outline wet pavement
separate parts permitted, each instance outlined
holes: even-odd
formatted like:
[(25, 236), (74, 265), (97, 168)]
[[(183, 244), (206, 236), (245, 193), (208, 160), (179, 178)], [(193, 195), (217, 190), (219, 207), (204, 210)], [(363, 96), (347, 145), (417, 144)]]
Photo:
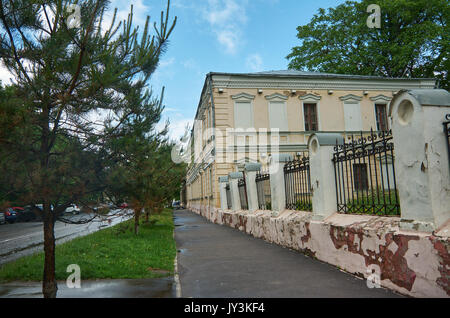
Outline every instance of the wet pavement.
[[(9, 262), (13, 261), (21, 257), (35, 253), (43, 250), (43, 222), (28, 222), (24, 223), (20, 223), (8, 224), (0, 225), (0, 265)], [(130, 218), (130, 216), (113, 217), (110, 224), (108, 221), (95, 220), (87, 224), (68, 224), (58, 221), (55, 223), (55, 236), (58, 244), (65, 242), (77, 237), (89, 234), (107, 227), (113, 226)], [(87, 218), (89, 217), (81, 213), (80, 215), (71, 216), (70, 218), (76, 220), (82, 218)], [(118, 212), (116, 210), (111, 213)]]
[(203, 297), (236, 298), (247, 297), (258, 298), (262, 297), (285, 298), (320, 297), (341, 298), (402, 297), (390, 291), (382, 288), (368, 288), (366, 281), (339, 270), (335, 267), (321, 262), (294, 251), (255, 238), (232, 228), (211, 223), (204, 218), (189, 211), (183, 210), (174, 212), (175, 218), (175, 236), (178, 252), (178, 269), (182, 297)]
[[(67, 287), (65, 282), (58, 282), (58, 289), (57, 298), (171, 298), (176, 296), (176, 289), (173, 277), (165, 277), (167, 278), (143, 279), (111, 280), (81, 281), (81, 289), (71, 289)], [(0, 285), (0, 298), (43, 298), (41, 291), (42, 287), (42, 282), (12, 282)]]

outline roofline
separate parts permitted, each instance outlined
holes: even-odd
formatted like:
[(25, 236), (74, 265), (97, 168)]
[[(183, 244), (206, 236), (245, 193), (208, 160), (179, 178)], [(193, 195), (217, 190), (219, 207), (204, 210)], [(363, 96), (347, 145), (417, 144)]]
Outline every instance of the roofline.
[(289, 78), (329, 78), (352, 79), (356, 79), (379, 80), (403, 80), (407, 81), (416, 80), (425, 80), (436, 81), (436, 78), (410, 78), (374, 76), (364, 75), (340, 74), (319, 73), (315, 74), (271, 74), (263, 72), (259, 73), (237, 73), (215, 72), (209, 72), (206, 77), (215, 75), (226, 76), (251, 77), (266, 77)]

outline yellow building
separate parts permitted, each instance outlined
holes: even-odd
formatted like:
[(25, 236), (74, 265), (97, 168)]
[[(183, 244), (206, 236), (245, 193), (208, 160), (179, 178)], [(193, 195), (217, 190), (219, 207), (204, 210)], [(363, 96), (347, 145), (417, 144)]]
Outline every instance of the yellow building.
[(218, 178), (231, 172), (242, 171), (245, 162), (261, 162), (265, 168), (268, 157), (274, 152), (296, 154), (306, 151), (308, 138), (313, 132), (332, 132), (341, 133), (348, 138), (352, 135), (374, 131), (388, 130), (390, 126), (387, 114), (387, 106), (395, 93), (401, 89), (434, 88), (437, 82), (433, 79), (404, 79), (367, 76), (330, 74), (287, 70), (243, 74), (223, 73), (209, 73), (206, 77), (190, 138), (190, 162), (186, 178), (186, 197), (188, 206), (220, 207)]

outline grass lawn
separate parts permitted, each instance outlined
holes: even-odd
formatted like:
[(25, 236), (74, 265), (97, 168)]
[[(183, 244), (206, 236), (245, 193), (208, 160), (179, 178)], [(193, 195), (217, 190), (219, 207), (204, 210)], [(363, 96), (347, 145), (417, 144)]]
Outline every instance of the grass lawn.
[[(56, 274), (57, 280), (66, 280), (70, 273), (65, 272), (69, 264), (78, 264), (81, 269), (81, 279), (127, 279), (160, 277), (172, 275), (174, 270), (174, 260), (176, 253), (176, 248), (173, 236), (174, 225), (171, 210), (164, 210), (161, 215), (152, 215), (149, 224), (141, 223), (138, 236), (134, 236), (133, 229), (134, 220), (130, 220), (109, 228), (70, 241), (56, 246)], [(44, 252), (40, 252), (0, 266), (0, 282), (4, 282), (16, 280), (25, 281), (42, 281)]]

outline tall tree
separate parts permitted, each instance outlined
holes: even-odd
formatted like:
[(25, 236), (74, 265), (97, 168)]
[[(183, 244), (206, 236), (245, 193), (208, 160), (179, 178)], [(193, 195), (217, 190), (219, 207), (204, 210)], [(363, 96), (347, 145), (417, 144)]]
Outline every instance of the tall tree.
[[(127, 20), (117, 22), (115, 9), (111, 23), (104, 20), (109, 4), (108, 0), (0, 0), (0, 58), (14, 78), (14, 97), (18, 98), (25, 125), (15, 126), (1, 141), (1, 146), (12, 153), (21, 152), (21, 156), (15, 158), (16, 169), (27, 172), (27, 182), (24, 197), (30, 204), (43, 203), (42, 215), (44, 226), (44, 251), (45, 257), (43, 279), (43, 297), (56, 297), (57, 287), (55, 276), (55, 246), (54, 225), (56, 220), (69, 205), (106, 188), (99, 180), (107, 174), (102, 158), (111, 155), (105, 151), (104, 145), (135, 111), (133, 102), (147, 84), (151, 75), (157, 67), (161, 55), (166, 48), (168, 39), (177, 21), (169, 22), (169, 1), (166, 13), (161, 12), (161, 22), (154, 25), (153, 36), (150, 27), (149, 16), (143, 29), (133, 26), (133, 7)], [(80, 15), (74, 14), (74, 8), (79, 8)]]
[(129, 201), (134, 211), (135, 227), (135, 234), (138, 234), (141, 214), (145, 211), (148, 221), (148, 215), (152, 212), (159, 213), (162, 208), (173, 196), (178, 189), (185, 172), (184, 166), (171, 161), (171, 151), (175, 145), (167, 139), (168, 125), (161, 131), (156, 131), (155, 126), (159, 121), (163, 110), (162, 99), (155, 99), (151, 97), (151, 92), (144, 92), (140, 101), (136, 100), (134, 104), (136, 107), (135, 116), (129, 118), (124, 124), (121, 129), (116, 131), (116, 138), (111, 138), (109, 143), (110, 153), (115, 155), (110, 157), (111, 161), (107, 192), (110, 197), (114, 198), (114, 201), (123, 200)]
[[(299, 46), (295, 46), (287, 57), (290, 69), (317, 71), (344, 74), (373, 75), (392, 77), (405, 77), (418, 78), (423, 77), (440, 79), (440, 86), (449, 90), (448, 72), (450, 68), (449, 54), (450, 50), (449, 28), (450, 4), (448, 0), (364, 0), (360, 2), (348, 1), (334, 8), (320, 9), (308, 24), (297, 27), (297, 37), (301, 42)], [(367, 20), (370, 14), (366, 11), (370, 4), (378, 4), (381, 9), (381, 28), (374, 28), (370, 29), (367, 25)]]

